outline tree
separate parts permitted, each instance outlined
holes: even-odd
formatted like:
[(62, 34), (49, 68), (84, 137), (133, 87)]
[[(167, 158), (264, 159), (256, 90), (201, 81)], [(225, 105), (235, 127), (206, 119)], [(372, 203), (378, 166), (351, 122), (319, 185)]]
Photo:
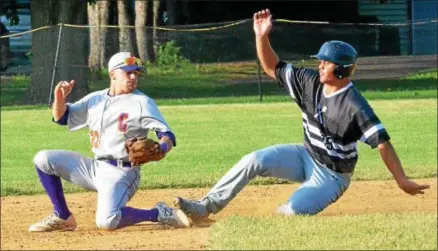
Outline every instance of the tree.
[(109, 1), (100, 1), (88, 3), (88, 24), (91, 26), (90, 31), (90, 43), (89, 64), (89, 68), (93, 70), (98, 70), (106, 68), (106, 61), (108, 57), (106, 48), (107, 42), (108, 33), (109, 11)]
[[(149, 0), (151, 1), (135, 1), (135, 12), (136, 20), (135, 24), (136, 28), (136, 35), (139, 55), (141, 59), (145, 62), (149, 62), (154, 63), (156, 59), (156, 55), (155, 46), (156, 42), (155, 40), (157, 32), (155, 28), (157, 25), (157, 21), (159, 14), (159, 9), (161, 1)], [(152, 13), (152, 29), (149, 24), (150, 18)]]
[[(58, 27), (50, 27), (52, 28), (37, 31), (32, 33), (32, 45), (31, 49), (32, 53), (32, 62), (31, 85), (29, 89), (29, 103), (43, 103), (48, 101), (50, 93), (50, 86), (55, 55), (53, 48), (56, 48), (56, 38)], [(52, 0), (33, 0), (30, 2), (31, 14), (31, 28), (34, 29), (46, 26), (52, 26), (54, 22), (52, 19), (53, 13), (55, 13), (56, 3), (58, 1)]]
[[(29, 102), (36, 104), (44, 104), (49, 100), (50, 90), (54, 88), (51, 83), (58, 39), (61, 28), (57, 23), (72, 24), (78, 24), (82, 25), (87, 23), (86, 12), (87, 14), (87, 1), (83, 0), (69, 1), (71, 0), (30, 0), (31, 10), (31, 26), (33, 30), (44, 26), (51, 26), (50, 28), (37, 31), (32, 34), (32, 62), (31, 85), (29, 91)], [(77, 99), (88, 93), (88, 37), (85, 30), (63, 26), (62, 29), (57, 66), (54, 85), (59, 81), (64, 79), (68, 80), (72, 79), (76, 79), (76, 85), (69, 98), (70, 101)]]
[(132, 21), (133, 11), (129, 4), (129, 0), (117, 0), (118, 12), (118, 19), (120, 28), (119, 33), (119, 45), (120, 51), (127, 51), (132, 53), (137, 54), (135, 50), (135, 43), (133, 29), (126, 27), (132, 25)]
[[(89, 93), (88, 78), (88, 63), (89, 41), (88, 28), (76, 28), (64, 27), (61, 47), (59, 53), (58, 66), (59, 76), (59, 80), (65, 79), (66, 80), (75, 79), (76, 81), (75, 87), (70, 95), (71, 97), (71, 101), (75, 101)], [(68, 24), (87, 25), (87, 0), (78, 0), (74, 1), (68, 0), (59, 0), (58, 23)]]
[[(0, 71), (6, 70), (9, 63), (10, 51), (10, 41), (9, 37), (5, 38), (1, 38), (0, 41)], [(1, 36), (5, 35), (9, 33), (9, 31), (1, 21), (0, 24), (0, 34)]]
[(98, 43), (100, 47), (99, 48), (100, 54), (99, 52), (100, 58), (100, 67), (101, 69), (106, 68), (106, 63), (109, 58), (108, 54), (109, 54), (107, 49), (108, 45), (107, 46), (108, 29), (107, 25), (109, 24), (109, 17), (110, 5), (109, 1), (100, 1), (96, 4), (98, 4), (99, 14), (99, 19), (100, 29), (99, 27), (100, 42)]
[[(5, 16), (11, 26), (19, 24), (19, 18), (17, 10), (19, 7), (15, 0), (3, 0), (0, 6), (0, 16)], [(10, 55), (10, 38), (2, 38), (0, 41), (0, 72), (6, 69), (9, 63)], [(0, 35), (2, 36), (8, 34), (9, 32), (4, 23), (0, 21)]]
[(101, 69), (101, 64), (100, 60), (101, 60), (100, 54), (102, 50), (101, 51), (100, 38), (100, 29), (99, 6), (97, 3), (88, 3), (87, 9), (88, 15), (88, 23), (91, 27), (90, 28), (90, 43), (89, 64), (89, 68), (94, 71)]
[(149, 42), (147, 34), (147, 17), (148, 1), (135, 1), (135, 32), (139, 58), (145, 62), (147, 61), (151, 61), (150, 56), (147, 49), (148, 43)]
[(152, 43), (153, 47), (152, 52), (154, 56), (153, 61), (154, 62), (155, 62), (155, 58), (158, 52), (159, 43), (158, 39), (158, 35), (159, 31), (157, 28), (158, 25), (159, 27), (160, 8), (160, 1), (154, 1), (153, 8), (153, 26)]

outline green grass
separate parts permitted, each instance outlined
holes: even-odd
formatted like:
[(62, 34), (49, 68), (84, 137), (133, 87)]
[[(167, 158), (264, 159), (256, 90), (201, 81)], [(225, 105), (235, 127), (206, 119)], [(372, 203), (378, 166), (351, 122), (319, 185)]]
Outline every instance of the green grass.
[[(284, 103), (174, 106), (162, 106), (160, 109), (177, 136), (177, 147), (161, 162), (148, 164), (142, 167), (142, 178), (140, 189), (155, 188), (210, 187), (246, 153), (275, 144), (285, 143), (302, 142), (303, 134), (300, 110), (291, 102)], [(51, 122), (51, 114), (48, 108), (36, 110), (19, 110), (1, 111), (1, 196), (43, 193), (43, 189), (39, 183), (32, 162), (34, 155), (41, 149), (65, 149), (75, 151), (87, 156), (92, 156), (90, 148), (87, 130), (70, 133), (66, 129)], [(371, 101), (372, 105), (391, 135), (393, 143), (409, 176), (413, 178), (436, 177), (437, 149), (437, 118), (436, 99), (415, 100)], [(387, 179), (391, 178), (376, 150), (372, 150), (365, 144), (359, 143), (360, 158), (353, 179), (362, 180)], [(257, 179), (250, 184), (270, 184), (283, 181), (272, 179)], [(84, 190), (66, 183), (66, 192), (76, 192)]]
[(347, 216), (311, 217), (306, 216), (284, 217), (280, 216), (259, 218), (255, 217), (242, 217), (236, 216), (230, 217), (213, 225), (213, 230), (209, 240), (209, 249), (218, 250), (437, 250), (437, 214), (415, 213), (397, 214), (390, 213), (386, 214)]
[[(185, 65), (178, 68), (165, 68), (149, 67), (147, 76), (141, 77), (139, 89), (156, 100), (159, 105), (217, 104), (232, 103), (253, 103), (259, 101), (259, 89), (257, 73), (257, 65), (252, 63), (214, 64), (196, 66), (192, 65)], [(358, 89), (362, 91), (365, 97), (371, 100), (380, 99), (414, 99), (437, 98), (437, 72), (435, 68), (418, 74), (413, 74), (405, 78), (397, 79), (359, 80), (354, 82)], [(25, 94), (30, 82), (30, 77), (19, 76), (11, 80), (6, 84), (1, 84), (1, 105), (3, 110), (9, 106), (16, 107), (17, 104), (27, 104)], [(263, 102), (283, 102), (289, 99), (288, 94), (273, 81), (261, 84)], [(107, 75), (103, 74), (90, 74), (89, 79), (90, 92), (109, 87)], [(235, 84), (236, 80), (240, 80), (240, 84)]]
[[(288, 143), (302, 143), (303, 133), (300, 111), (287, 94), (273, 82), (263, 84), (263, 103), (259, 103), (258, 86), (253, 80), (242, 84), (232, 84), (231, 80), (240, 79), (243, 83), (248, 76), (254, 79), (257, 67), (253, 64), (231, 65), (224, 64), (201, 65), (197, 69), (191, 66), (165, 70), (151, 67), (147, 78), (142, 79), (141, 90), (156, 100), (163, 114), (177, 135), (177, 146), (163, 161), (143, 165), (140, 189), (210, 187), (243, 156), (252, 151), (275, 144)], [(244, 217), (234, 216), (214, 224), (207, 249), (276, 249), (314, 250), (325, 249), (347, 250), (370, 249), (412, 250), (437, 249), (437, 214), (416, 213), (412, 214), (391, 214), (348, 216), (308, 217), (302, 216), (287, 218), (279, 216), (261, 217)], [(356, 81), (355, 85), (366, 97), (391, 135), (393, 143), (408, 176), (412, 178), (428, 178), (437, 176), (437, 94), (436, 90), (437, 70), (433, 69), (401, 79)], [(51, 114), (47, 106), (17, 105), (24, 96), (29, 84), (29, 77), (18, 77), (1, 86), (1, 196), (39, 194), (43, 192), (32, 163), (33, 156), (42, 149), (67, 149), (92, 157), (87, 130), (70, 133), (66, 129), (51, 122)], [(371, 150), (366, 144), (358, 143), (360, 155), (353, 180), (379, 180), (392, 178), (376, 150)], [(94, 75), (90, 84), (92, 91), (108, 87), (106, 77)], [(286, 183), (284, 180), (257, 178), (249, 184), (263, 184)], [(65, 181), (64, 188), (67, 193), (86, 191)]]
[(408, 76), (406, 79), (414, 80), (423, 79), (437, 79), (438, 75), (438, 73), (436, 69), (434, 70), (430, 69), (432, 70), (426, 70), (423, 72), (422, 72)]

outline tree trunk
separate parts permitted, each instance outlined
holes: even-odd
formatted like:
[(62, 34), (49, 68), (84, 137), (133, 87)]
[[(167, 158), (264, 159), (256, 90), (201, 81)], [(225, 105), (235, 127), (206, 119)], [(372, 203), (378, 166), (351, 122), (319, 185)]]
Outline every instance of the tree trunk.
[(101, 70), (102, 69), (106, 69), (107, 67), (107, 63), (106, 63), (109, 59), (109, 57), (107, 51), (107, 47), (108, 27), (106, 27), (109, 23), (109, 11), (110, 5), (108, 1), (98, 1), (97, 4), (99, 12), (99, 16), (98, 16), (100, 27), (99, 29), (100, 33), (99, 32), (100, 39), (99, 43), (100, 47), (100, 59), (99, 61)]
[(125, 26), (127, 26), (132, 25), (132, 21), (131, 21), (133, 14), (130, 7), (129, 0), (119, 0), (118, 2), (117, 0), (118, 12), (118, 20), (120, 28), (119, 31), (119, 41), (120, 51), (125, 51), (130, 52), (135, 54), (134, 45), (133, 33), (133, 29)]
[(146, 62), (151, 61), (149, 56), (150, 56), (147, 50), (148, 39), (147, 34), (147, 15), (148, 1), (135, 1), (135, 23), (136, 39), (138, 51), (138, 55), (140, 59), (144, 62)]
[(90, 41), (89, 64), (89, 68), (93, 71), (98, 71), (101, 67), (101, 58), (100, 54), (101, 52), (101, 48), (103, 48), (100, 43), (101, 42), (100, 37), (100, 28), (99, 7), (98, 3), (88, 3), (87, 12), (88, 10), (88, 24), (93, 27), (90, 27)]
[[(32, 34), (32, 67), (31, 84), (28, 101), (34, 104), (48, 104), (49, 97), (51, 92), (60, 80), (66, 80), (75, 79), (76, 83), (75, 87), (69, 97), (69, 101), (74, 101), (88, 93), (88, 41), (89, 37), (87, 29), (64, 27), (62, 29), (58, 58), (53, 86), (51, 86), (52, 76), (57, 46), (58, 38), (61, 28), (57, 23), (72, 24), (87, 24), (87, 1), (53, 0), (31, 0), (31, 25), (33, 29), (53, 24), (52, 28), (39, 31)], [(53, 96), (49, 98), (53, 102)]]
[(153, 39), (151, 44), (153, 45), (153, 48), (150, 49), (153, 51), (154, 58), (153, 62), (155, 62), (155, 57), (158, 53), (158, 48), (159, 44), (158, 37), (159, 30), (155, 27), (159, 26), (160, 8), (160, 1), (153, 1), (153, 32), (152, 37)]
[[(58, 76), (57, 81), (75, 79), (75, 86), (68, 98), (68, 102), (74, 102), (89, 93), (88, 80), (88, 63), (89, 49), (88, 51), (89, 34), (87, 28), (79, 28), (65, 27), (64, 25), (62, 36), (58, 62)], [(87, 22), (87, 2), (85, 1), (58, 0), (59, 4), (58, 15), (58, 23), (85, 25)]]
[[(50, 92), (52, 73), (54, 64), (59, 26), (55, 26), (50, 28), (37, 31), (32, 33), (32, 55), (31, 60), (32, 64), (31, 81), (31, 85), (27, 94), (25, 103), (32, 104), (48, 104)], [(52, 13), (56, 13), (56, 0), (30, 0), (31, 18), (31, 28), (34, 29), (46, 26), (50, 26), (55, 23), (52, 17)]]

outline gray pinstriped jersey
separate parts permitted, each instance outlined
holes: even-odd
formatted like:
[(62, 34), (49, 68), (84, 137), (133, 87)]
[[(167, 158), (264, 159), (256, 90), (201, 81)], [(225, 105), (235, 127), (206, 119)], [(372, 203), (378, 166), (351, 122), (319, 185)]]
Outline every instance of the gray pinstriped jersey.
[(108, 93), (109, 88), (105, 90), (94, 92), (86, 96), (73, 104), (69, 104), (69, 111), (67, 123), (70, 131), (74, 131), (88, 126), (90, 130), (90, 142), (96, 159), (121, 159), (128, 163), (128, 157), (125, 148), (125, 139), (135, 137), (143, 137), (147, 136), (150, 130), (162, 132), (172, 132), (169, 126), (155, 104), (155, 101), (138, 90), (132, 93), (110, 97)]
[(353, 172), (358, 158), (358, 153), (356, 145), (358, 140), (368, 144), (371, 148), (375, 148), (379, 144), (389, 140), (390, 138), (385, 128), (366, 100), (354, 86), (352, 83), (332, 94), (326, 95), (324, 91), (324, 84), (319, 82), (319, 74), (316, 70), (305, 68), (298, 68), (281, 60), (276, 67), (276, 76), (279, 83), (286, 90), (299, 106), (302, 112), (302, 116), (304, 133), (304, 144), (312, 157), (316, 161), (320, 164), (338, 172), (345, 173)]

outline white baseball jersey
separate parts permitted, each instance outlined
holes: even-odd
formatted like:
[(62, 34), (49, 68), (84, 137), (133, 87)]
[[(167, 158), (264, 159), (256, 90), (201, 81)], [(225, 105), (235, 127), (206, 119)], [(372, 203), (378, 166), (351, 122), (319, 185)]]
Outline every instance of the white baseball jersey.
[(109, 88), (100, 91), (91, 93), (80, 100), (72, 104), (68, 104), (69, 108), (67, 124), (70, 131), (74, 131), (88, 126), (90, 130), (90, 142), (96, 159), (121, 159), (126, 162), (129, 162), (127, 153), (125, 149), (125, 140), (134, 137), (146, 137), (150, 130), (161, 132), (171, 132), (171, 129), (158, 109), (154, 100), (138, 90), (132, 93), (114, 96), (108, 96)]

